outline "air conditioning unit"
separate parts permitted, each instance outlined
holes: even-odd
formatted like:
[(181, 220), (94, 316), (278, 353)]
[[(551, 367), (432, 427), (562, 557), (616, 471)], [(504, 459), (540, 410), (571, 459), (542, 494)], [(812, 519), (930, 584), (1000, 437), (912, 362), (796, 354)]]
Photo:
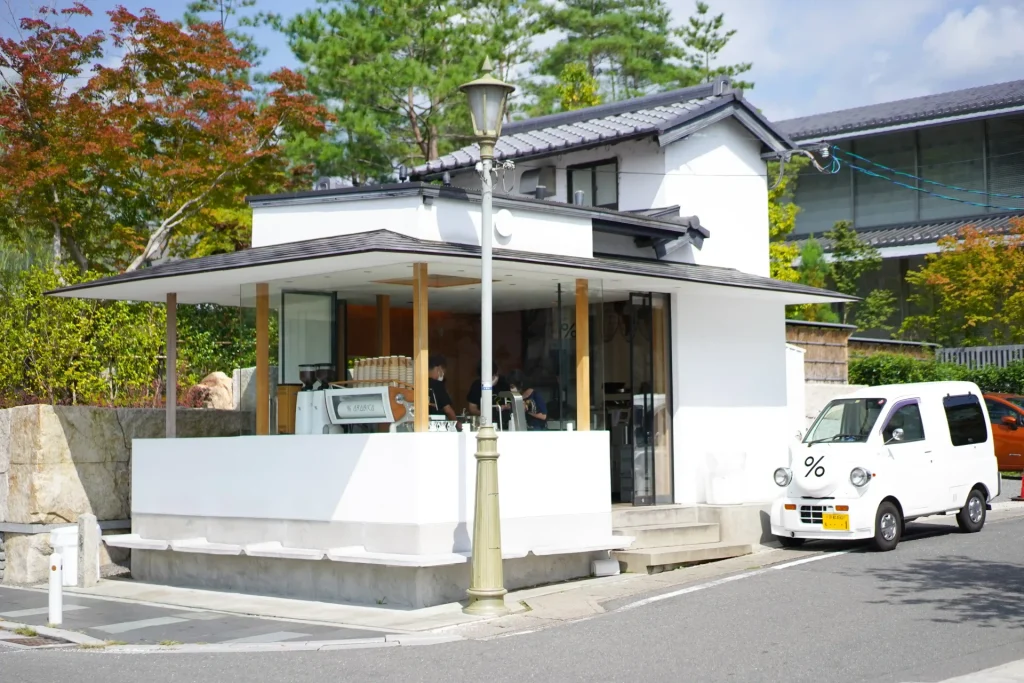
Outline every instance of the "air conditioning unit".
[(318, 191), (323, 190), (329, 190), (343, 188), (352, 186), (351, 182), (340, 177), (321, 177), (316, 182), (313, 189)]
[(518, 194), (537, 197), (537, 192), (538, 188), (543, 188), (544, 195), (538, 198), (552, 197), (556, 195), (556, 179), (554, 167), (542, 167), (544, 168), (529, 169), (525, 170), (520, 176), (519, 181)]

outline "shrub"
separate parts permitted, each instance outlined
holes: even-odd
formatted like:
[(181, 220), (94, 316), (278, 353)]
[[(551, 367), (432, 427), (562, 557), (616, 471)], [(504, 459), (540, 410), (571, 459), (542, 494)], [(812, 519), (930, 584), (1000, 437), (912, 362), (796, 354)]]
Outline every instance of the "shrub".
[(875, 385), (935, 381), (961, 380), (974, 382), (985, 392), (1024, 394), (1024, 361), (1013, 363), (1004, 368), (991, 366), (972, 370), (962, 366), (892, 354), (878, 354), (852, 361), (849, 365), (849, 381), (853, 384)]

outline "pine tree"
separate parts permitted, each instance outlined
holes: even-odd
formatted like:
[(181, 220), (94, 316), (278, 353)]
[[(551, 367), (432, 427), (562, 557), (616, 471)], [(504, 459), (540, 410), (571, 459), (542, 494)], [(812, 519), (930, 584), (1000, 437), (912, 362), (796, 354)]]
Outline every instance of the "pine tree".
[(708, 4), (699, 0), (696, 3), (696, 14), (690, 17), (688, 23), (680, 32), (688, 52), (687, 56), (689, 64), (698, 75), (699, 82), (707, 83), (719, 76), (726, 76), (732, 79), (735, 87), (743, 89), (753, 89), (754, 83), (734, 79), (741, 74), (748, 72), (752, 67), (751, 62), (733, 65), (715, 66), (718, 56), (735, 34), (735, 29), (722, 32), (724, 25), (724, 14), (709, 16), (710, 8)]

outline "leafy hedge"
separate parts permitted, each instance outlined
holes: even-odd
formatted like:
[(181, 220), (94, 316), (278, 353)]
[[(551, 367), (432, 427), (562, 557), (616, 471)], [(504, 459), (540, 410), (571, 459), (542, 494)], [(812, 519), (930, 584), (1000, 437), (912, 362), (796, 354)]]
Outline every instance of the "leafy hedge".
[(933, 381), (960, 380), (976, 382), (983, 391), (992, 392), (1024, 394), (1024, 361), (1013, 363), (1004, 368), (990, 367), (972, 370), (959, 365), (919, 359), (895, 354), (878, 354), (851, 361), (849, 365), (849, 380), (851, 384), (876, 385)]
[[(163, 391), (166, 309), (158, 304), (73, 299), (45, 296), (45, 292), (64, 286), (94, 279), (98, 274), (82, 275), (74, 268), (33, 267), (17, 271), (0, 271), (0, 408), (32, 403), (69, 404), (115, 406), (155, 406), (163, 404)], [(255, 336), (253, 322), (236, 309), (216, 306), (180, 306), (178, 319), (180, 396), (206, 375), (217, 370), (230, 374), (233, 368), (255, 365)], [(271, 329), (271, 350), (275, 349), (276, 328)]]

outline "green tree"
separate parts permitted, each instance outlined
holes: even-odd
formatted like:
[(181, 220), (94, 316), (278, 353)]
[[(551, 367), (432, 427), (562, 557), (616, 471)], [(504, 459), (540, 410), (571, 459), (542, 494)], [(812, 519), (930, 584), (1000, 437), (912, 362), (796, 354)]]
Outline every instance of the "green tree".
[(910, 301), (922, 312), (905, 319), (901, 332), (912, 338), (939, 343), (945, 346), (967, 346), (1024, 343), (1024, 249), (1024, 220), (1012, 219), (1009, 235), (997, 235), (968, 226), (957, 235), (939, 239), (939, 253), (927, 255), (924, 267), (908, 273), (907, 278), (913, 289)]
[[(800, 254), (798, 245), (785, 241), (794, 229), (796, 217), (800, 209), (793, 201), (800, 171), (810, 162), (805, 156), (795, 156), (784, 162), (768, 162), (768, 179), (771, 184), (768, 191), (769, 213), (769, 247), (770, 277), (791, 282), (799, 282), (799, 273), (794, 264)], [(779, 177), (780, 170), (784, 175)]]
[[(824, 250), (820, 242), (811, 235), (801, 248), (798, 280), (801, 284), (821, 288), (827, 288), (831, 275), (831, 267), (825, 256)], [(828, 304), (804, 304), (790, 307), (788, 313), (791, 318), (815, 322), (839, 322), (839, 317)]]
[(565, 66), (559, 78), (558, 91), (562, 111), (569, 111), (598, 105), (601, 101), (596, 80), (588, 73), (586, 65), (581, 62), (574, 62)]
[(672, 28), (670, 12), (662, 0), (566, 0), (545, 6), (539, 26), (543, 31), (553, 31), (561, 35), (561, 39), (537, 55), (536, 75), (549, 80), (533, 84), (537, 101), (533, 113), (541, 114), (550, 112), (558, 103), (557, 85), (549, 79), (558, 79), (567, 65), (578, 62), (585, 64), (587, 73), (598, 82), (602, 99), (609, 101), (627, 99), (660, 90), (696, 84), (699, 78), (683, 63), (685, 53)]
[[(823, 235), (832, 243), (831, 280), (836, 290), (845, 294), (858, 295), (860, 281), (865, 274), (876, 271), (881, 267), (882, 259), (877, 249), (863, 240), (853, 228), (849, 221), (837, 221), (832, 230)], [(891, 329), (888, 322), (895, 310), (895, 296), (891, 291), (875, 289), (862, 302), (845, 304), (842, 308), (841, 322), (846, 323), (853, 321), (862, 329)]]
[[(687, 50), (687, 61), (701, 82), (710, 82), (721, 75), (734, 79), (752, 68), (752, 63), (741, 63), (733, 65), (715, 65), (721, 52), (736, 33), (735, 29), (724, 31), (724, 14), (710, 15), (710, 8), (708, 4), (699, 0), (696, 3), (696, 13), (689, 18), (688, 22), (680, 32)], [(733, 86), (744, 89), (753, 89), (754, 83), (745, 81), (732, 80)]]

